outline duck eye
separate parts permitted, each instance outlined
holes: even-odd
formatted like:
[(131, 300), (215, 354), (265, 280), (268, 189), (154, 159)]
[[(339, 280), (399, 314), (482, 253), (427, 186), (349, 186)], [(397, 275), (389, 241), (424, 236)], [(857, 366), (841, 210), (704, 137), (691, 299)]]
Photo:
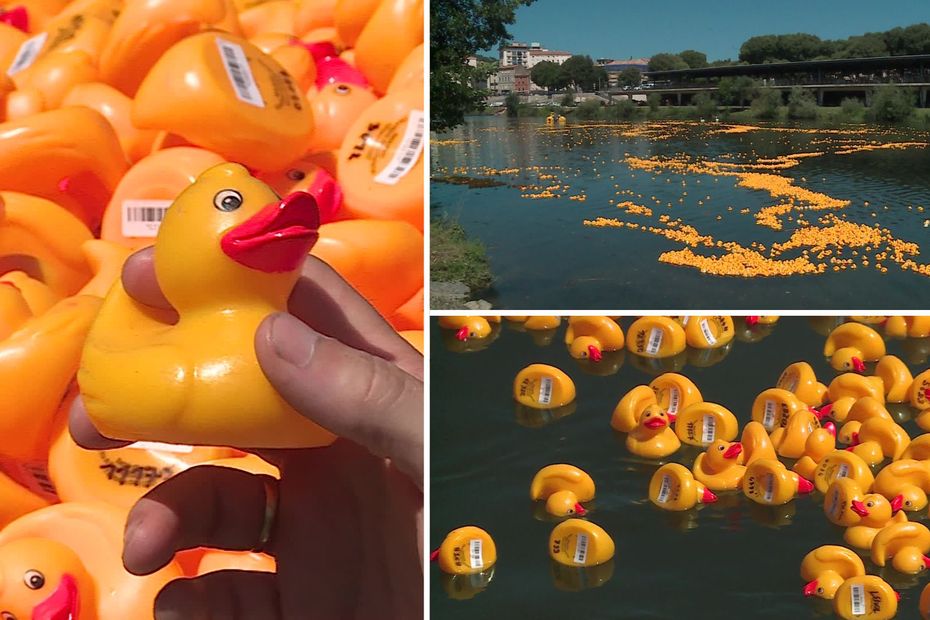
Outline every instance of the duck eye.
[(17, 620), (15, 615), (9, 612), (3, 611), (5, 612), (0, 612), (0, 620)]
[(726, 448), (722, 445), (718, 446), (718, 448), (719, 451), (724, 451), (725, 449)]
[(241, 194), (235, 190), (227, 189), (228, 190), (223, 190), (216, 194), (214, 198), (214, 206), (218, 209), (225, 212), (230, 212), (239, 208), (243, 201)]
[(28, 570), (24, 575), (24, 582), (27, 587), (34, 590), (37, 590), (41, 588), (45, 585), (45, 578), (43, 574), (36, 570)]
[(868, 502), (866, 505), (871, 508), (872, 507), (874, 506), (874, 502)]
[(302, 170), (296, 169), (289, 169), (286, 174), (287, 178), (294, 181), (299, 181), (305, 179), (306, 175)]
[(822, 587), (818, 587), (817, 592), (820, 594), (822, 594), (824, 590), (823, 589)]
[(349, 94), (351, 91), (350, 87), (344, 84), (340, 84), (336, 86), (335, 91), (338, 94), (342, 95)]

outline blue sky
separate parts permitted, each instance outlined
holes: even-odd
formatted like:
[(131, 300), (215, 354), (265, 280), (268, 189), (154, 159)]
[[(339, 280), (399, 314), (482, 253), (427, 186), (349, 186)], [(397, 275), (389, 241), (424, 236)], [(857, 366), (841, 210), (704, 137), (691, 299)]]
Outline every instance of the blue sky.
[(930, 0), (748, 0), (666, 0), (657, 2), (648, 0), (581, 0), (574, 2), (559, 0), (539, 0), (518, 10), (516, 22), (510, 29), (515, 41), (526, 42), (538, 41), (546, 48), (617, 59), (646, 56), (665, 51), (678, 52), (689, 48), (706, 52), (710, 60), (737, 58), (741, 42), (754, 35), (808, 32), (826, 39), (841, 38), (870, 31), (882, 31), (895, 27), (930, 21)]

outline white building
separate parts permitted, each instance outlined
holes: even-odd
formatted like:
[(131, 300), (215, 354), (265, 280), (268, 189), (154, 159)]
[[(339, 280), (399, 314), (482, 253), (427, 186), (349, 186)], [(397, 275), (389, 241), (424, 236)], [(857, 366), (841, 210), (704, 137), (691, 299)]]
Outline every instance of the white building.
[(538, 63), (546, 61), (555, 63), (561, 65), (573, 55), (568, 52), (542, 49), (535, 49), (528, 52), (527, 68), (532, 68)]

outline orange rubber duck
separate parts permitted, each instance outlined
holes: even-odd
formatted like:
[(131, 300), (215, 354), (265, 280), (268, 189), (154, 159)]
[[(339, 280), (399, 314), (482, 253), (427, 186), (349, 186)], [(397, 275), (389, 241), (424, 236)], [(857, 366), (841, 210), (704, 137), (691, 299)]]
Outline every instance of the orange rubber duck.
[(745, 426), (740, 438), (740, 443), (742, 447), (742, 464), (746, 466), (760, 459), (764, 459), (777, 460), (778, 458), (769, 436), (762, 424), (755, 421), (750, 421)]
[(370, 17), (356, 40), (354, 48), (356, 65), (372, 85), (376, 92), (385, 93), (392, 77), (411, 50), (423, 44), (423, 0), (381, 0), (380, 4)]
[(819, 407), (823, 402), (827, 392), (827, 387), (818, 381), (812, 367), (807, 362), (801, 361), (790, 364), (781, 374), (776, 384), (776, 388), (783, 389), (793, 393), (803, 402), (809, 406)]
[(817, 416), (806, 409), (796, 412), (789, 417), (786, 425), (775, 429), (771, 434), (771, 439), (777, 453), (781, 456), (794, 459), (800, 458), (804, 452), (807, 440), (811, 433), (820, 426)]
[(713, 491), (721, 491), (734, 490), (740, 487), (746, 468), (741, 463), (742, 445), (738, 442), (729, 442), (718, 439), (709, 445), (706, 450), (696, 457), (692, 469), (695, 479), (702, 483)]
[[(284, 309), (306, 254), (317, 238), (318, 217), (312, 197), (300, 192), (281, 199), (239, 164), (221, 164), (203, 173), (195, 183), (182, 192), (168, 210), (156, 240), (154, 258), (156, 276), (163, 293), (182, 318), (175, 325), (172, 317), (149, 313), (138, 306), (117, 283), (106, 298), (85, 346), (78, 378), (88, 415), (104, 435), (130, 440), (154, 440), (193, 445), (235, 445), (253, 447), (288, 447), (328, 445), (335, 438), (290, 408), (268, 382), (255, 359), (254, 334), (260, 322), (271, 313)], [(203, 288), (204, 277), (212, 286)]]
[(624, 345), (624, 335), (621, 326), (610, 318), (605, 316), (581, 316), (570, 318), (565, 337), (565, 341), (569, 348), (569, 354), (576, 359), (588, 359), (593, 362), (599, 362), (602, 357), (602, 353), (622, 350)]
[(864, 420), (854, 438), (854, 443), (848, 449), (858, 454), (870, 464), (876, 464), (884, 458), (900, 459), (910, 442), (910, 437), (904, 428), (892, 421), (882, 418), (875, 417)]
[(814, 480), (816, 467), (826, 455), (836, 450), (836, 429), (833, 422), (825, 422), (822, 427), (814, 429), (808, 436), (805, 442), (804, 451), (791, 469), (807, 479)]
[(656, 316), (646, 316), (638, 319), (631, 324), (626, 337), (626, 345), (628, 350), (637, 355), (649, 358), (661, 358), (672, 357), (686, 350), (686, 338), (684, 328), (676, 321), (668, 317)]
[(15, 482), (10, 478), (0, 472), (0, 530), (15, 520), (24, 515), (49, 505), (46, 499)]
[(890, 620), (896, 617), (900, 596), (887, 582), (876, 576), (870, 575), (856, 576), (846, 580), (837, 590), (832, 601), (834, 613), (843, 620)]
[(682, 410), (676, 419), (675, 431), (679, 439), (685, 444), (704, 447), (719, 438), (728, 441), (734, 441), (739, 431), (738, 423), (732, 412), (718, 404), (703, 401), (690, 405)]
[(865, 372), (865, 361), (878, 361), (886, 352), (885, 344), (880, 334), (870, 327), (860, 323), (851, 322), (842, 324), (833, 330), (827, 338), (824, 348), (824, 354), (830, 361), (832, 367), (839, 371), (846, 371)]
[(861, 558), (853, 551), (845, 547), (834, 545), (824, 545), (814, 549), (807, 554), (802, 561), (800, 571), (802, 580), (806, 582), (802, 592), (808, 597), (814, 596), (828, 600), (833, 599), (836, 592), (844, 581), (853, 577), (865, 575), (865, 568)]
[(761, 392), (754, 401), (752, 407), (752, 420), (762, 423), (767, 431), (771, 432), (778, 428), (785, 427), (788, 423), (789, 418), (794, 414), (800, 411), (806, 411), (808, 406), (791, 391), (778, 388), (769, 388)]
[(626, 439), (627, 449), (633, 454), (644, 458), (657, 459), (666, 457), (678, 450), (682, 443), (671, 428), (666, 412), (656, 405), (649, 405), (643, 412), (636, 427), (628, 435)]
[(824, 493), (835, 480), (845, 478), (852, 478), (863, 489), (867, 491), (872, 488), (874, 477), (868, 464), (856, 454), (845, 450), (834, 450), (823, 456), (814, 471), (814, 484), (819, 492)]
[(884, 403), (884, 385), (881, 377), (860, 375), (854, 372), (847, 372), (839, 375), (832, 380), (828, 387), (828, 399), (835, 404), (841, 399), (848, 397), (856, 398), (871, 397)]
[(485, 338), (491, 335), (492, 331), (492, 324), (499, 324), (499, 317), (494, 317), (498, 320), (490, 320), (486, 317), (474, 316), (442, 316), (438, 318), (438, 326), (444, 329), (454, 330), (458, 340), (462, 341)]
[(924, 338), (930, 336), (930, 317), (926, 316), (890, 316), (885, 323), (885, 331), (887, 335), (896, 338)]
[(535, 474), (530, 487), (530, 497), (534, 500), (544, 500), (546, 504), (546, 511), (553, 516), (584, 516), (587, 512), (582, 503), (592, 501), (595, 496), (595, 485), (593, 479), (585, 472), (576, 466), (565, 464), (555, 464), (544, 467)]
[(875, 374), (883, 380), (886, 402), (895, 403), (900, 403), (908, 400), (908, 391), (913, 381), (913, 377), (907, 365), (895, 355), (885, 355), (879, 359), (875, 369)]
[(852, 546), (862, 549), (869, 549), (878, 533), (891, 524), (907, 522), (906, 513), (900, 512), (903, 501), (903, 496), (896, 496), (891, 502), (881, 495), (876, 493), (872, 493), (850, 501), (850, 509), (861, 518), (858, 523), (847, 528), (844, 534), (844, 540)]
[(686, 511), (700, 504), (707, 504), (716, 502), (718, 498), (713, 492), (695, 479), (691, 471), (679, 463), (668, 463), (658, 468), (651, 478), (649, 488), (649, 499), (660, 508), (672, 511)]
[(698, 349), (720, 348), (726, 345), (733, 339), (735, 332), (732, 318), (728, 316), (694, 316), (685, 318), (684, 328), (688, 346)]
[(873, 487), (874, 491), (888, 498), (903, 496), (902, 509), (909, 512), (923, 510), (928, 504), (927, 494), (930, 490), (930, 461), (909, 459), (901, 459), (888, 464), (877, 473)]
[(885, 566), (887, 560), (891, 558), (893, 567), (900, 572), (908, 574), (915, 574), (930, 568), (930, 558), (926, 554), (930, 549), (930, 530), (924, 525), (915, 522), (891, 523), (876, 534), (871, 546), (871, 558), (874, 563), (881, 567)]
[(280, 195), (286, 195), (298, 191), (304, 191), (312, 195), (318, 204), (321, 224), (327, 224), (336, 220), (343, 204), (343, 194), (342, 189), (329, 171), (316, 163), (310, 158), (303, 158), (292, 163), (282, 170), (258, 172), (257, 177), (269, 185)]
[(806, 494), (812, 492), (814, 488), (813, 483), (786, 468), (779, 460), (759, 459), (747, 467), (742, 482), (742, 488), (743, 494), (754, 502), (765, 505), (781, 505), (791, 501), (797, 494)]

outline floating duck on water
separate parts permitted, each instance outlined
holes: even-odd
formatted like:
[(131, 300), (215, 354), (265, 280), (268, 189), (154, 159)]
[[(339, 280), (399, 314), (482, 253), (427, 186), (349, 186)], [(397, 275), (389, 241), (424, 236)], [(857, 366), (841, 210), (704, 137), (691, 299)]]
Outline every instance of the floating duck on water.
[(863, 489), (868, 490), (872, 488), (874, 477), (868, 464), (856, 454), (845, 450), (833, 450), (825, 455), (817, 465), (814, 471), (813, 481), (817, 490), (822, 493), (826, 493), (831, 484), (838, 479), (848, 478), (853, 480)]
[(873, 562), (880, 567), (885, 566), (887, 560), (892, 560), (892, 566), (900, 572), (908, 574), (915, 574), (930, 568), (930, 558), (925, 555), (930, 549), (930, 530), (924, 525), (914, 522), (903, 522), (891, 524), (881, 529), (876, 535), (872, 542), (870, 555)]
[(875, 369), (875, 375), (881, 378), (883, 383), (886, 402), (895, 403), (905, 402), (908, 398), (908, 391), (913, 381), (913, 376), (906, 364), (895, 355), (885, 355), (879, 359)]
[(928, 504), (927, 494), (930, 490), (930, 461), (910, 459), (901, 459), (888, 464), (877, 473), (872, 489), (889, 499), (899, 496), (903, 497), (902, 509), (909, 512), (923, 510)]
[(555, 526), (549, 537), (549, 552), (551, 559), (561, 564), (569, 566), (596, 566), (609, 561), (614, 556), (615, 548), (613, 540), (605, 530), (596, 524), (588, 521), (572, 518), (564, 521)]
[(551, 409), (564, 406), (575, 400), (575, 386), (570, 377), (560, 369), (546, 364), (533, 364), (521, 370), (514, 379), (513, 390), (514, 399), (522, 405), (536, 409)]
[(807, 437), (804, 447), (804, 451), (791, 469), (807, 479), (814, 479), (817, 465), (822, 461), (825, 456), (836, 449), (836, 429), (833, 422), (825, 422), (822, 427), (814, 429)]
[(886, 350), (884, 341), (879, 333), (867, 325), (852, 322), (843, 324), (835, 328), (827, 338), (824, 348), (824, 354), (830, 361), (831, 366), (836, 370), (862, 372), (866, 371), (864, 362), (877, 361), (886, 354)]
[(738, 423), (734, 414), (724, 407), (718, 404), (702, 401), (693, 404), (682, 410), (676, 420), (675, 431), (682, 443), (704, 447), (719, 438), (730, 442), (735, 439), (739, 431)]
[(706, 450), (696, 457), (692, 469), (695, 479), (713, 491), (722, 491), (739, 489), (746, 467), (741, 464), (742, 444), (738, 442), (729, 442), (718, 439), (711, 443)]
[(780, 505), (789, 502), (798, 494), (807, 494), (813, 491), (814, 487), (813, 483), (786, 468), (780, 461), (760, 458), (747, 467), (742, 483), (743, 494), (754, 502), (765, 505)]
[(658, 468), (652, 476), (649, 486), (649, 498), (657, 507), (671, 511), (684, 511), (689, 510), (697, 505), (713, 503), (718, 500), (717, 496), (703, 484), (696, 480), (689, 469), (677, 463), (668, 463)]
[(803, 558), (800, 570), (801, 578), (806, 582), (803, 591), (804, 595), (809, 597), (814, 596), (825, 599), (833, 599), (836, 592), (843, 582), (853, 577), (866, 575), (865, 568), (862, 560), (857, 553), (847, 548), (836, 545), (823, 545), (812, 550)]
[(639, 318), (631, 324), (626, 337), (626, 346), (629, 351), (643, 357), (660, 358), (672, 357), (685, 351), (686, 345), (685, 330), (678, 322), (668, 317), (656, 316), (649, 316)]
[(584, 515), (588, 512), (581, 503), (593, 500), (595, 496), (595, 484), (591, 476), (579, 468), (568, 464), (556, 464), (546, 466), (538, 471), (531, 482), (530, 491), (531, 500), (546, 500), (546, 511), (550, 514), (556, 516)]
[(877, 576), (869, 575), (860, 575), (848, 579), (842, 583), (836, 591), (832, 600), (833, 612), (843, 620), (892, 620), (897, 614), (900, 596), (889, 584)]
[(665, 411), (670, 422), (674, 423), (678, 412), (692, 405), (703, 401), (700, 391), (690, 379), (678, 373), (663, 373), (648, 384), (634, 387), (621, 398), (614, 410), (611, 420), (611, 427), (621, 432), (629, 432), (635, 428), (643, 411), (648, 405), (657, 405)]
[(602, 358), (602, 353), (622, 350), (624, 346), (624, 335), (621, 326), (611, 318), (604, 316), (582, 316), (570, 318), (565, 337), (565, 341), (569, 348), (570, 355), (576, 359), (587, 359), (593, 362), (599, 362)]
[(740, 442), (742, 446), (742, 464), (747, 466), (759, 459), (766, 459), (777, 460), (777, 455), (770, 439), (770, 437), (761, 423), (754, 421), (750, 421), (745, 426), (741, 435)]
[(455, 330), (457, 339), (461, 341), (486, 338), (492, 334), (492, 323), (496, 324), (500, 322), (500, 317), (462, 316), (443, 316), (438, 318), (438, 324), (440, 328)]
[(667, 413), (657, 405), (649, 405), (645, 409), (639, 419), (637, 426), (627, 435), (626, 442), (627, 448), (632, 454), (646, 458), (656, 459), (663, 458), (677, 451), (681, 445), (679, 438), (671, 428)]
[(483, 529), (473, 526), (465, 526), (454, 530), (447, 535), (437, 550), (432, 553), (431, 559), (438, 559), (439, 567), (444, 573), (465, 575), (478, 574), (491, 568), (496, 562), (496, 546), (491, 536)]
[(722, 347), (731, 342), (735, 334), (733, 322), (730, 316), (694, 316), (684, 318), (684, 326), (687, 345), (693, 348), (700, 349), (717, 348)]

